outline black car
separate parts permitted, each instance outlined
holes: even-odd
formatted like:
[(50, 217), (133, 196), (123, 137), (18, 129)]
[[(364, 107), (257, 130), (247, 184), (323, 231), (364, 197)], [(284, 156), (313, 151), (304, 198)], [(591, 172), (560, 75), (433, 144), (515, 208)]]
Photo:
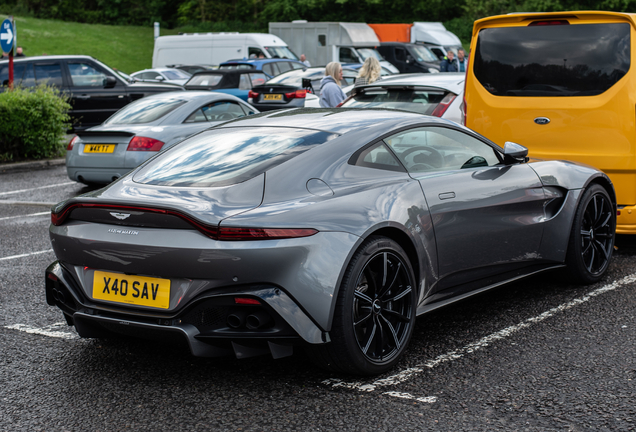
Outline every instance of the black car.
[[(132, 83), (126, 80), (114, 70), (98, 60), (89, 56), (73, 55), (75, 56), (43, 56), (14, 59), (14, 86), (33, 87), (40, 84), (52, 85), (69, 95), (72, 108), (70, 112), (74, 130), (82, 130), (101, 124), (114, 113), (124, 106), (133, 101), (155, 93), (170, 91), (184, 91), (181, 86), (166, 84)], [(8, 61), (0, 61), (0, 82), (3, 88), (8, 85), (9, 65)]]
[[(248, 102), (261, 111), (266, 111), (287, 108), (294, 108), (305, 107), (305, 102), (308, 92), (318, 96), (320, 95), (320, 84), (325, 72), (325, 67), (310, 67), (310, 68), (294, 70), (281, 74), (271, 79), (262, 85), (254, 86), (250, 92)], [(347, 86), (354, 84), (358, 71), (344, 67), (342, 85)]]
[(440, 71), (440, 59), (427, 47), (421, 44), (406, 43), (398, 42), (383, 42), (377, 49), (387, 61), (391, 63), (402, 73), (435, 73)]
[(179, 69), (186, 72), (190, 74), (194, 74), (198, 72), (210, 70), (214, 70), (217, 66), (207, 65), (195, 65), (175, 64), (170, 65), (166, 65), (165, 67)]

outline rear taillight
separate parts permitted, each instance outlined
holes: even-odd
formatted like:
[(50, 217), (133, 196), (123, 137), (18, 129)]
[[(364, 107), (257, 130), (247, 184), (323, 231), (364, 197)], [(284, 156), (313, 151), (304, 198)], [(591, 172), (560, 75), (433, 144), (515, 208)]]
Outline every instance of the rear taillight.
[(80, 138), (76, 135), (70, 140), (68, 145), (67, 147), (67, 151), (72, 151), (75, 144), (79, 139)]
[(235, 300), (235, 304), (250, 305), (259, 305), (261, 304), (259, 300), (252, 298), (239, 297), (235, 297), (234, 300)]
[(452, 93), (448, 93), (436, 107), (431, 114), (432, 116), (441, 117), (442, 117), (450, 105), (454, 100), (456, 97), (456, 95)]
[(260, 94), (251, 90), (249, 90), (248, 94), (248, 98), (250, 98), (254, 99), (258, 98), (259, 95)]
[(218, 233), (218, 240), (235, 241), (257, 240), (276, 239), (281, 239), (307, 237), (316, 234), (318, 231), (314, 229), (289, 229), (253, 228), (246, 228), (220, 227)]
[(56, 226), (62, 225), (74, 209), (81, 208), (92, 208), (115, 209), (121, 211), (137, 211), (162, 214), (178, 217), (185, 221), (205, 235), (215, 240), (232, 241), (275, 240), (306, 237), (317, 234), (319, 230), (304, 228), (255, 228), (219, 227), (216, 225), (209, 225), (198, 221), (180, 212), (171, 210), (142, 207), (121, 205), (94, 204), (88, 203), (76, 203), (68, 206), (56, 213), (51, 212), (51, 223)]
[(286, 98), (290, 99), (297, 98), (306, 98), (307, 90), (303, 89), (299, 89), (301, 90), (296, 90), (295, 92), (285, 93)]
[(164, 144), (163, 142), (152, 138), (138, 136), (134, 136), (127, 147), (127, 151), (159, 151)]
[(562, 25), (569, 25), (569, 22), (566, 20), (546, 20), (544, 21), (534, 21), (527, 25), (530, 26), (543, 26)]

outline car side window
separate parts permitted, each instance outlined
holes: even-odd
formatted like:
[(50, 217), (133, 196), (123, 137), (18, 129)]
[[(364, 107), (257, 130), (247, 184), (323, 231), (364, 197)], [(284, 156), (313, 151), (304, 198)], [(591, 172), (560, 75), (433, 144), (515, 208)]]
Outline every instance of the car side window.
[(244, 74), (240, 75), (239, 87), (237, 87), (241, 90), (249, 90), (252, 88), (252, 84), (250, 79), (249, 74)]
[(302, 69), (306, 68), (306, 66), (300, 63), (295, 62), (291, 62), (291, 65), (293, 69)]
[(106, 79), (106, 75), (88, 63), (80, 63), (82, 62), (73, 63), (69, 62), (68, 66), (72, 81), (73, 86), (78, 87), (103, 87)]
[(361, 151), (355, 160), (354, 165), (363, 167), (394, 171), (404, 171), (404, 169), (395, 157), (382, 141), (381, 141)]
[(339, 59), (340, 63), (358, 63), (358, 59), (357, 58), (353, 53), (351, 49), (352, 48), (343, 47), (339, 48)]
[(277, 65), (279, 69), (281, 72), (282, 73), (286, 72), (292, 69), (290, 62), (283, 61), (281, 62), (277, 62)]
[(51, 85), (61, 87), (63, 84), (62, 73), (61, 68), (61, 64), (57, 63), (53, 63), (49, 64), (36, 64), (34, 65), (36, 80), (38, 84)]
[(250, 76), (251, 84), (250, 89), (255, 86), (264, 84), (267, 80), (267, 76), (261, 73), (251, 73)]
[(262, 69), (265, 73), (271, 76), (275, 76), (277, 74), (274, 72), (273, 65), (275, 64), (271, 63), (269, 64), (265, 64)]
[(248, 57), (251, 58), (258, 58), (259, 56), (266, 57), (262, 50), (260, 48), (254, 47), (249, 47), (248, 50)]
[(185, 123), (192, 123), (207, 122), (208, 120), (202, 108), (199, 108), (189, 116), (188, 117), (184, 122)]
[(465, 133), (453, 129), (438, 127), (424, 127), (405, 131), (384, 139), (386, 143), (396, 155), (409, 172), (414, 173), (445, 170), (454, 170), (493, 166), (501, 162), (496, 150), (489, 145)]
[(32, 64), (27, 64), (24, 75), (20, 84), (21, 86), (26, 87), (33, 87), (36, 85), (35, 76), (33, 68), (33, 64), (31, 63)]
[[(21, 80), (25, 70), (25, 63), (15, 63), (14, 66), (14, 85), (19, 84)], [(4, 86), (8, 86), (9, 70), (9, 66), (10, 65), (6, 64), (0, 67), (0, 85)]]
[(236, 119), (246, 115), (238, 103), (231, 101), (220, 101), (208, 105), (201, 108), (208, 121), (222, 121)]
[(395, 49), (395, 54), (396, 60), (405, 62), (406, 60), (406, 53), (405, 49), (397, 47)]
[(241, 109), (242, 108), (246, 115), (251, 115), (256, 114), (256, 110), (252, 107), (248, 105), (242, 104), (240, 104)]

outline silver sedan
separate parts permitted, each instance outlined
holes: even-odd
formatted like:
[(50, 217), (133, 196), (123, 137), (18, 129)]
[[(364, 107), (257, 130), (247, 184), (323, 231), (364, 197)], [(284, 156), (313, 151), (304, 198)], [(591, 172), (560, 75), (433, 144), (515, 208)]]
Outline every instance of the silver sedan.
[(220, 123), (260, 112), (240, 99), (231, 95), (206, 91), (190, 91), (162, 93), (146, 97), (126, 106), (112, 116), (101, 125), (79, 132), (69, 143), (66, 154), (67, 173), (70, 179), (88, 184), (106, 184), (119, 178), (151, 157), (193, 134)]

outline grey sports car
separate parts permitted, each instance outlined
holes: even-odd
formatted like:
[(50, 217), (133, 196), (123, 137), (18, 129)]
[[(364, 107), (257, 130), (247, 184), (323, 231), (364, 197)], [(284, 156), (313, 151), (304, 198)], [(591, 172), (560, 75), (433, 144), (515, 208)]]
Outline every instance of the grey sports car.
[(404, 353), (412, 334), (416, 316), (463, 298), (543, 270), (562, 268), (576, 283), (593, 283), (603, 278), (613, 251), (616, 208), (614, 191), (608, 176), (593, 168), (564, 161), (528, 161), (526, 148), (510, 142), (502, 148), (454, 122), (413, 113), (367, 109), (303, 109), (263, 114), (232, 121), (200, 133), (162, 153), (105, 188), (58, 204), (52, 210), (51, 240), (57, 259), (45, 272), (47, 303), (58, 307), (82, 337), (101, 337), (116, 333), (185, 338), (194, 356), (235, 355), (240, 358), (269, 352), (276, 358), (292, 354), (293, 346), (304, 346), (320, 366), (346, 373), (377, 374), (392, 368)]
[(88, 184), (102, 184), (109, 183), (125, 174), (159, 152), (170, 147), (188, 136), (220, 123), (260, 112), (250, 105), (232, 95), (206, 91), (184, 91), (162, 93), (143, 98), (124, 107), (113, 115), (102, 124), (77, 133), (68, 144), (66, 155), (67, 173), (70, 179)]

